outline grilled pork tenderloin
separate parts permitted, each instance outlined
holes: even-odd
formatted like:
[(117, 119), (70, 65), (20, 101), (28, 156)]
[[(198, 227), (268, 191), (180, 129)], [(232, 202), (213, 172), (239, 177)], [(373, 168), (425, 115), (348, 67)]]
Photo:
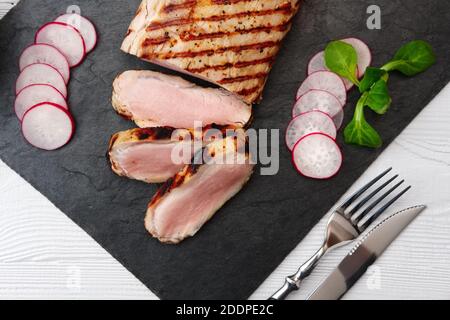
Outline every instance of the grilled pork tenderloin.
[(299, 8), (301, 0), (150, 0), (143, 0), (130, 26), (126, 37), (122, 45), (122, 50), (143, 59), (162, 66), (207, 80), (241, 96), (247, 103), (251, 104), (259, 100), (268, 76), (283, 39), (290, 30), (292, 20)]

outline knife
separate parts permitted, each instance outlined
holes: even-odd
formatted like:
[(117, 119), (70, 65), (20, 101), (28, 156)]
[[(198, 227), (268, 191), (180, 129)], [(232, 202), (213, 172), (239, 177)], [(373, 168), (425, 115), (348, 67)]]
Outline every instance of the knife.
[(306, 300), (339, 300), (357, 281), (407, 226), (427, 207), (423, 205), (406, 209), (393, 214), (381, 222), (365, 235), (355, 246), (339, 265), (319, 286)]

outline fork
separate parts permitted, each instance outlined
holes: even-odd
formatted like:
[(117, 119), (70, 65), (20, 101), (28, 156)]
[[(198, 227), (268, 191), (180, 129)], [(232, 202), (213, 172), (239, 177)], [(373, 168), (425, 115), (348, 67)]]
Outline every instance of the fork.
[[(389, 168), (360, 189), (334, 211), (328, 222), (326, 232), (325, 239), (320, 249), (307, 261), (303, 264), (295, 274), (286, 278), (284, 286), (277, 291), (269, 300), (283, 300), (291, 293), (299, 289), (302, 281), (309, 276), (317, 264), (324, 255), (329, 252), (354, 240), (365, 230), (384, 212), (395, 202), (409, 190), (412, 186), (409, 186), (397, 194), (370, 216), (369, 215), (377, 205), (378, 205), (404, 183), (404, 180), (399, 181), (383, 194), (368, 204), (376, 195), (395, 181), (400, 175), (395, 175), (382, 184), (361, 200), (352, 208), (347, 212), (351, 205), (353, 204), (375, 184), (393, 170)], [(361, 212), (359, 212), (365, 204), (369, 205)]]

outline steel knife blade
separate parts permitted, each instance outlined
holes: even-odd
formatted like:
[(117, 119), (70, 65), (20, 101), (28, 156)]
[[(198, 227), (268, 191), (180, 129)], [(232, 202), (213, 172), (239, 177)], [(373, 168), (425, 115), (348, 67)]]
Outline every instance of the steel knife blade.
[(341, 298), (356, 282), (398, 236), (427, 206), (422, 205), (409, 208), (398, 212), (391, 215), (370, 230), (353, 248), (337, 267), (319, 286), (306, 300), (336, 300)]

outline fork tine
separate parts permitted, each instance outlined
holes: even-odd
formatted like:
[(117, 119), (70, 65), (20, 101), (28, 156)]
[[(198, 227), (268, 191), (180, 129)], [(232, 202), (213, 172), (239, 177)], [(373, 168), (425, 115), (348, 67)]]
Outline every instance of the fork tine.
[(392, 167), (382, 173), (367, 184), (359, 190), (343, 203), (340, 207), (340, 208), (343, 212), (346, 209), (357, 199), (365, 192), (377, 182), (392, 170)]
[(365, 222), (360, 226), (358, 228), (361, 232), (368, 228), (383, 212), (384, 212), (395, 202), (407, 192), (411, 189), (411, 186), (409, 186), (406, 188), (382, 207)]
[(352, 217), (356, 213), (370, 200), (382, 190), (399, 176), (400, 175), (395, 175), (376, 189), (371, 193), (359, 202), (346, 216), (353, 218), (351, 219), (356, 219), (357, 217), (358, 216)]
[(382, 195), (372, 203), (359, 215), (353, 219), (352, 218), (352, 222), (355, 226), (366, 216), (382, 201), (394, 191), (401, 185), (405, 182), (402, 180)]

